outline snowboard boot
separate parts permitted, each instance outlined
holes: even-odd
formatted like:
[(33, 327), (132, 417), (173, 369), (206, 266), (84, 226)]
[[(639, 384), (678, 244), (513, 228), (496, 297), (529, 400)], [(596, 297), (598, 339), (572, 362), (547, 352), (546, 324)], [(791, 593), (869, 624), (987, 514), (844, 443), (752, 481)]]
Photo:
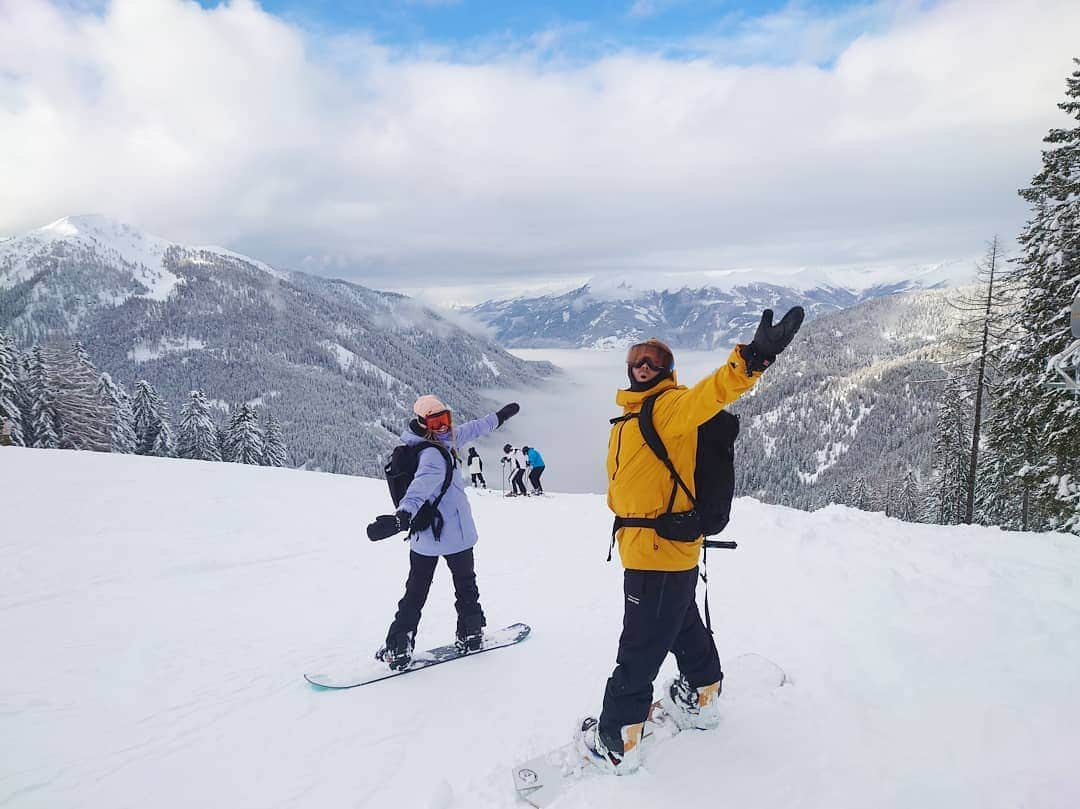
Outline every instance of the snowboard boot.
[(720, 721), (719, 705), (718, 698), (721, 688), (723, 676), (718, 682), (697, 688), (692, 687), (681, 673), (665, 690), (665, 695), (661, 700), (661, 706), (681, 730), (692, 729), (710, 730), (717, 727)]
[(456, 633), (455, 645), (458, 652), (464, 654), (481, 650), (483, 639), (483, 629), (484, 621), (483, 616), (471, 616), (459, 624)]
[(617, 775), (633, 774), (641, 765), (640, 744), (644, 723), (628, 725), (621, 728), (621, 740), (605, 739), (599, 728), (599, 721), (594, 717), (586, 717), (581, 721), (579, 730), (575, 740), (579, 751), (586, 759), (604, 771)]
[(415, 633), (410, 631), (387, 638), (386, 643), (374, 654), (377, 660), (387, 663), (392, 670), (398, 671), (406, 669), (412, 661), (412, 655), (414, 648), (414, 641)]

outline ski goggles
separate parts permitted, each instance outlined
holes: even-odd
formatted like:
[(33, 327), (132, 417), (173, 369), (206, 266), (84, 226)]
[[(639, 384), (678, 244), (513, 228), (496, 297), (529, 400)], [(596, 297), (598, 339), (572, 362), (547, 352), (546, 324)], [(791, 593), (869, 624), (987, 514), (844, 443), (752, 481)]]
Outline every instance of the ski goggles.
[(628, 366), (635, 369), (639, 368), (644, 365), (657, 372), (661, 372), (673, 369), (674, 365), (673, 358), (670, 353), (655, 343), (646, 343), (635, 344), (628, 349), (626, 360)]
[(447, 431), (451, 428), (452, 421), (451, 412), (448, 410), (438, 412), (428, 415), (423, 418), (424, 425), (429, 431), (439, 433)]

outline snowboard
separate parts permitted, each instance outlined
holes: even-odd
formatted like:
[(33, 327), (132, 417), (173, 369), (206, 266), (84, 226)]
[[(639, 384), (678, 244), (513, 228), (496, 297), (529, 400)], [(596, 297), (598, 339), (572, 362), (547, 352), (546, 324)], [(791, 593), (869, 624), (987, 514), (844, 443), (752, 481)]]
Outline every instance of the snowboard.
[[(576, 740), (517, 765), (512, 772), (515, 789), (521, 798), (538, 809), (544, 809), (558, 799), (581, 778), (593, 774), (608, 774), (592, 763), (592, 756), (581, 752)], [(766, 693), (787, 683), (787, 675), (779, 665), (765, 657), (751, 652), (731, 659), (724, 666), (723, 690), (720, 699), (725, 702), (738, 699), (741, 695)], [(666, 714), (659, 700), (653, 703), (643, 729), (640, 743), (643, 762), (646, 766), (650, 750), (662, 742), (679, 734), (680, 730), (674, 720)]]
[(392, 670), (386, 663), (373, 659), (369, 662), (360, 663), (351, 669), (336, 673), (304, 674), (305, 680), (319, 689), (336, 690), (354, 688), (417, 671), (447, 662), (516, 644), (526, 639), (532, 628), (522, 623), (516, 623), (500, 629), (485, 632), (481, 648), (474, 651), (460, 652), (453, 643), (414, 653), (414, 657), (409, 666), (402, 670)]

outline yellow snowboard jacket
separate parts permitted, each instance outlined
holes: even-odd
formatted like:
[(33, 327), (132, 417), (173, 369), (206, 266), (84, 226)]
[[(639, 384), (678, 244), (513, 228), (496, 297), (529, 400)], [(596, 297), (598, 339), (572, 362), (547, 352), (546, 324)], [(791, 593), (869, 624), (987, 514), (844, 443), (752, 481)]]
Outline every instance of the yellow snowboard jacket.
[[(667, 450), (672, 463), (692, 492), (697, 449), (698, 428), (754, 385), (762, 372), (748, 376), (745, 362), (736, 347), (722, 367), (691, 388), (678, 385), (674, 373), (647, 391), (618, 390), (616, 399), (624, 414), (639, 413), (645, 398), (664, 391), (670, 391), (656, 400), (653, 415), (654, 425)], [(607, 456), (608, 506), (617, 516), (653, 518), (665, 513), (673, 485), (670, 473), (645, 442), (635, 417), (619, 422), (612, 427)], [(682, 571), (696, 567), (700, 557), (701, 537), (692, 542), (680, 542), (663, 539), (651, 528), (623, 527), (618, 532), (619, 552), (624, 568), (637, 570)], [(673, 506), (675, 512), (689, 510), (692, 502), (679, 487)]]

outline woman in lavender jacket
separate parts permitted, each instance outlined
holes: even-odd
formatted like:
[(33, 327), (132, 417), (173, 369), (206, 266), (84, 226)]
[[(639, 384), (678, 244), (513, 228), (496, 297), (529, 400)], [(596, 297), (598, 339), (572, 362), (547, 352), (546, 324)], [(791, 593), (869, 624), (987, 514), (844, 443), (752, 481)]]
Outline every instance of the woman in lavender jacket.
[[(457, 615), (456, 643), (462, 652), (479, 650), (482, 639), (482, 628), (486, 623), (479, 599), (474, 566), (473, 548), (478, 536), (460, 472), (454, 467), (449, 487), (437, 508), (443, 519), (441, 534), (436, 538), (431, 527), (410, 534), (410, 568), (405, 590), (383, 647), (376, 653), (376, 658), (388, 663), (393, 669), (406, 668), (411, 660), (415, 636), (439, 556), (445, 557), (453, 578)], [(519, 405), (513, 402), (482, 418), (453, 427), (450, 409), (433, 395), (420, 396), (414, 405), (415, 416), (401, 436), (403, 442), (410, 445), (436, 441), (449, 448), (470, 443), (492, 432), (520, 410)], [(434, 501), (441, 490), (446, 474), (446, 464), (443, 454), (433, 446), (420, 451), (415, 475), (399, 505), (396, 515), (400, 529), (408, 530), (412, 518), (425, 502)]]

